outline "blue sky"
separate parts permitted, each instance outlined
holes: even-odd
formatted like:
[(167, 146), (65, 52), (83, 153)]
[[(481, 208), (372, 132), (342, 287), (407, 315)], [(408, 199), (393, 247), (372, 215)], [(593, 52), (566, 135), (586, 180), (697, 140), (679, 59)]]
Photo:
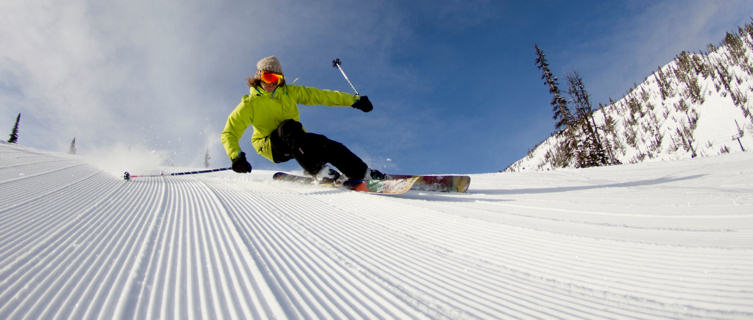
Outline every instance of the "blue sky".
[[(66, 151), (74, 135), (81, 154), (101, 154), (122, 151), (159, 153), (172, 165), (201, 166), (206, 150), (210, 150), (213, 168), (230, 165), (218, 140), (227, 116), (248, 91), (244, 79), (254, 72), (256, 60), (272, 54), (280, 58), (288, 81), (298, 78), (296, 84), (345, 91), (352, 90), (330, 62), (337, 57), (360, 93), (371, 98), (376, 110), (367, 114), (350, 108), (300, 107), (305, 128), (344, 143), (373, 167), (393, 173), (481, 173), (502, 170), (553, 132), (548, 92), (534, 63), (535, 42), (546, 52), (553, 71), (562, 79), (572, 70), (581, 73), (595, 105), (623, 97), (626, 91), (683, 50), (701, 51), (710, 43), (718, 44), (726, 33), (751, 20), (753, 1), (333, 1), (91, 1), (13, 0), (0, 4), (0, 110), (8, 134), (19, 111), (22, 115), (19, 144), (47, 150)], [(294, 161), (277, 166), (256, 155), (250, 145), (250, 128), (241, 144), (256, 169), (298, 169)]]

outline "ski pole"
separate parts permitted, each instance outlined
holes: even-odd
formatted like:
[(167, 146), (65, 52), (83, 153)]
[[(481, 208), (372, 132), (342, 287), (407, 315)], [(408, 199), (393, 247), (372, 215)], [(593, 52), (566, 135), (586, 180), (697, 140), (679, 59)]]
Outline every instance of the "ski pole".
[(333, 67), (338, 68), (344, 77), (345, 79), (354, 91), (356, 95), (360, 95), (345, 73), (341, 66), (341, 60), (338, 58), (337, 58), (333, 60)]
[(232, 168), (230, 166), (225, 168), (210, 169), (206, 170), (194, 171), (181, 172), (171, 173), (167, 174), (163, 172), (159, 174), (143, 175), (133, 175), (128, 172), (124, 172), (124, 180), (129, 181), (133, 178), (149, 177), (172, 176), (188, 175), (206, 173), (222, 171), (229, 170)]

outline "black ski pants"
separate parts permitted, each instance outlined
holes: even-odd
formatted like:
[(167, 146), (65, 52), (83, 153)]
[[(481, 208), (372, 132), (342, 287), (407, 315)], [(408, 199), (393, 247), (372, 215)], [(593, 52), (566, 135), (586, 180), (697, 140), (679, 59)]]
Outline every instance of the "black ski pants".
[(305, 171), (312, 175), (318, 173), (326, 163), (330, 163), (350, 179), (363, 179), (368, 166), (357, 156), (341, 143), (329, 139), (323, 135), (305, 132), (301, 124), (297, 121), (289, 119), (282, 122), (270, 136), (272, 152), (275, 163), (285, 162), (294, 158)]

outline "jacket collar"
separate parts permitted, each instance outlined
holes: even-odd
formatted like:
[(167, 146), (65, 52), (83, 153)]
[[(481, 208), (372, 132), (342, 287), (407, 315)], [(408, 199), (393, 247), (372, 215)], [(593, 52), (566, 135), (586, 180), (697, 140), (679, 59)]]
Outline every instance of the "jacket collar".
[(257, 87), (251, 87), (250, 90), (250, 94), (253, 96), (267, 96), (274, 97), (276, 92), (277, 92), (280, 87), (275, 88), (275, 90), (271, 92), (266, 92), (263, 88)]

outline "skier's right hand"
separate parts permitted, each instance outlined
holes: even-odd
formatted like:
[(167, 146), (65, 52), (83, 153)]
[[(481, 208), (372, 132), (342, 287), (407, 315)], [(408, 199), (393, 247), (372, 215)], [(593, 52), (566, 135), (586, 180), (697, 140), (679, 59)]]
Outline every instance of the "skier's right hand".
[(373, 106), (367, 96), (360, 96), (359, 100), (356, 101), (352, 106), (353, 108), (358, 109), (364, 112), (369, 112), (373, 110)]
[(248, 173), (252, 171), (252, 167), (250, 163), (246, 160), (245, 153), (241, 152), (236, 158), (232, 159), (232, 170), (238, 173)]

